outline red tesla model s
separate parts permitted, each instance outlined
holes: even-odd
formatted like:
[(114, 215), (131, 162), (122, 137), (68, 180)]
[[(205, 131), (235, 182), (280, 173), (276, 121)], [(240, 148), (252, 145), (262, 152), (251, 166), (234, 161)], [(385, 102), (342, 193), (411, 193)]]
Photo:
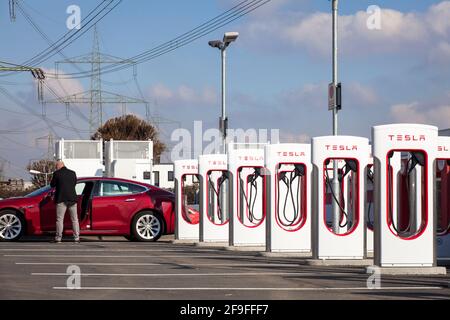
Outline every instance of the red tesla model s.
[[(78, 198), (78, 212), (81, 235), (116, 235), (125, 236), (128, 240), (147, 241), (157, 241), (162, 234), (174, 233), (175, 215), (175, 194), (151, 185), (122, 179), (112, 178), (96, 177), (94, 178), (79, 178), (76, 187)], [(11, 198), (0, 201), (0, 240), (7, 241), (17, 240), (24, 235), (38, 235), (54, 233), (56, 229), (56, 206), (53, 200), (54, 190), (49, 185), (20, 198)], [(65, 234), (71, 234), (71, 223), (69, 214), (66, 214), (64, 223), (65, 227)]]

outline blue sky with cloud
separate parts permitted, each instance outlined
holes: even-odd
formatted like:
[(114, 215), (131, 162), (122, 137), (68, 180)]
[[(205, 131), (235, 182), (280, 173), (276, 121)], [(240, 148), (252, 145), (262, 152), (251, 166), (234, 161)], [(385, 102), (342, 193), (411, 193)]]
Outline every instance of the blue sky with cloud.
[[(222, 37), (224, 31), (240, 31), (240, 38), (228, 50), (228, 108), (231, 128), (279, 128), (282, 141), (304, 141), (313, 136), (330, 134), (331, 130), (331, 115), (327, 109), (327, 85), (331, 77), (331, 25), (330, 4), (329, 0), (273, 0), (260, 9), (184, 47), (139, 66), (138, 77), (140, 85), (154, 112), (175, 123), (163, 125), (163, 139), (168, 139), (171, 131), (178, 126), (191, 129), (194, 120), (204, 120), (204, 128), (217, 126), (220, 109), (220, 54), (207, 45), (208, 40)], [(406, 121), (434, 124), (442, 128), (450, 128), (450, 1), (413, 1), (403, 0), (389, 1), (341, 0), (340, 5), (340, 77), (344, 90), (344, 108), (339, 115), (340, 133), (369, 137), (371, 125)], [(125, 0), (99, 24), (101, 52), (125, 58), (135, 55), (173, 38), (214, 17), (241, 1), (235, 0), (167, 0), (161, 1)], [(45, 122), (35, 117), (10, 112), (28, 113), (3, 96), (0, 101), (1, 123), (3, 130), (26, 127), (27, 133), (0, 135), (0, 152), (9, 162), (5, 169), (9, 176), (19, 175), (30, 159), (39, 158), (46, 150), (45, 141), (35, 139), (49, 134)], [(9, 22), (7, 3), (0, 8), (0, 22), (2, 46), (0, 60), (23, 62), (48, 45), (18, 11), (16, 23)], [(54, 40), (67, 31), (65, 25), (67, 5), (77, 4), (86, 15), (99, 1), (22, 0), (23, 7), (49, 38)], [(40, 112), (42, 107), (36, 103), (36, 92), (29, 74), (0, 77), (0, 84), (20, 100)], [(75, 131), (66, 129), (73, 126), (84, 131), (88, 129), (87, 122), (73, 111), (68, 120), (62, 106), (48, 105), (46, 111), (49, 118), (64, 125), (55, 128), (59, 136), (69, 139), (80, 137)], [(138, 98), (139, 92), (132, 80), (131, 69), (105, 76), (104, 89)], [(71, 57), (91, 52), (93, 34), (89, 32), (65, 50), (64, 55)], [(382, 10), (381, 30), (369, 30), (366, 26), (368, 5), (378, 5)], [(60, 80), (68, 94), (89, 89), (89, 79)], [(121, 106), (105, 106), (106, 118), (120, 114)], [(47, 70), (54, 69), (54, 61), (63, 59), (58, 55), (42, 66)], [(56, 80), (49, 80), (49, 85), (62, 96), (63, 92)], [(129, 106), (129, 112), (144, 115), (143, 107)], [(88, 106), (78, 106), (87, 117)], [(63, 72), (74, 72), (70, 67), (64, 67)]]

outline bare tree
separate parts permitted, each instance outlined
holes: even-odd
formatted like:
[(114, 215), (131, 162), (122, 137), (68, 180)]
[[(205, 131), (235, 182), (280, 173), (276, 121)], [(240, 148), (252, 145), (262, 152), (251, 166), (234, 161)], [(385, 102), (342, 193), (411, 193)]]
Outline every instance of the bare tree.
[(166, 145), (160, 141), (157, 129), (152, 125), (134, 115), (126, 115), (110, 119), (102, 126), (98, 128), (96, 132), (92, 135), (91, 140), (97, 140), (102, 139), (106, 141), (111, 139), (118, 140), (136, 140), (138, 141), (153, 140), (153, 155), (155, 163), (159, 163), (161, 155), (166, 149)]
[(40, 172), (43, 174), (38, 174), (32, 175), (32, 182), (35, 187), (40, 188), (50, 183), (52, 176), (53, 172), (57, 169), (55, 167), (55, 163), (53, 160), (43, 159), (41, 160), (33, 161), (27, 166), (27, 170), (35, 170)]

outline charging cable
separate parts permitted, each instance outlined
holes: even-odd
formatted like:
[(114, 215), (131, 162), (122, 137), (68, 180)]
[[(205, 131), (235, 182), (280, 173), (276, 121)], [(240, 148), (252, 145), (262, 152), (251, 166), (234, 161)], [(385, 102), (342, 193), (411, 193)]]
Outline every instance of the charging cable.
[[(278, 184), (278, 190), (280, 190), (280, 180), (286, 185), (286, 192), (284, 202), (283, 210), (283, 214), (284, 220), (281, 219), (280, 208), (280, 202), (278, 198), (277, 206), (277, 213), (278, 219), (283, 226), (287, 227), (302, 224), (304, 217), (300, 213), (301, 209), (299, 203), (301, 185), (300, 184), (300, 180), (305, 174), (305, 170), (304, 166), (299, 164), (295, 164), (294, 170), (287, 172), (281, 172), (278, 176), (277, 182)], [(288, 219), (286, 213), (286, 209), (288, 201), (289, 195), (290, 197), (294, 214), (292, 220)], [(297, 186), (296, 197), (294, 197), (293, 188), (293, 184), (297, 179)], [(287, 173), (289, 173), (289, 178), (287, 177)], [(297, 220), (300, 216), (300, 218), (297, 222)]]
[[(254, 168), (254, 172), (246, 177), (248, 181), (247, 186), (249, 183), (250, 187), (249, 195), (248, 198), (244, 189), (244, 182), (241, 175), (242, 171), (242, 167), (239, 170), (240, 190), (241, 194), (244, 198), (248, 212), (247, 219), (252, 223), (256, 222), (257, 223), (261, 221), (264, 217), (263, 212), (260, 218), (257, 218), (254, 214), (254, 209), (257, 198), (258, 190), (257, 178), (261, 178), (262, 180), (261, 168)], [(254, 189), (254, 195), (252, 194)]]
[[(392, 190), (389, 194), (389, 216), (392, 227), (396, 233), (400, 236), (405, 235), (409, 231), (411, 231), (412, 221), (411, 217), (409, 217), (408, 222), (408, 226), (403, 230), (399, 230), (398, 226), (394, 223), (393, 214), (393, 206), (392, 199), (393, 195), (392, 176), (391, 171), (392, 173), (392, 168), (390, 164), (390, 159), (394, 156), (392, 151), (388, 156), (389, 159), (388, 164), (388, 168), (389, 188)], [(405, 169), (405, 173), (406, 181), (405, 183), (407, 192), (408, 202), (408, 207), (410, 211), (411, 209), (409, 205), (410, 201), (409, 185), (410, 181), (410, 174), (418, 164), (423, 167), (425, 164), (425, 159), (422, 153), (418, 152), (411, 152), (411, 157), (407, 160)]]
[[(443, 236), (449, 234), (450, 232), (450, 216), (449, 219), (448, 223), (446, 227), (441, 229), (439, 227), (439, 223), (438, 226), (437, 235), (439, 236)], [(450, 160), (449, 158), (446, 162), (446, 165), (450, 167)], [(444, 214), (441, 209), (441, 215)], [(446, 169), (446, 166), (444, 166), (444, 169)], [(447, 197), (447, 202), (449, 201)], [(448, 198), (448, 195), (447, 196)], [(448, 216), (448, 213), (447, 214)]]
[[(348, 214), (345, 210), (345, 202), (343, 206), (342, 206), (340, 202), (337, 198), (333, 189), (329, 176), (327, 167), (330, 161), (331, 160), (327, 160), (325, 164), (326, 183), (329, 187), (333, 198), (335, 202), (339, 207), (341, 211), (341, 216), (340, 220), (339, 225), (342, 228), (347, 226), (349, 222), (349, 218), (348, 220), (349, 215)], [(357, 164), (355, 160), (346, 160), (346, 164), (343, 169), (344, 169), (344, 171), (343, 175), (338, 177), (340, 183), (350, 171), (357, 172)], [(345, 216), (345, 222), (346, 223), (342, 224), (342, 221)], [(343, 199), (343, 193), (342, 189), (340, 194)]]
[(217, 202), (217, 215), (219, 220), (222, 221), (223, 214), (222, 213), (222, 208), (220, 200), (220, 194), (223, 183), (229, 178), (228, 176), (228, 172), (224, 171), (223, 171), (221, 176), (218, 180), (217, 185), (217, 190), (214, 186), (214, 184), (211, 178), (211, 175), (208, 176), (209, 184), (213, 191), (216, 196)]
[[(373, 220), (370, 219), (371, 215), (370, 215), (372, 204), (374, 200), (373, 188), (372, 190), (372, 201), (368, 202), (367, 213), (367, 225), (369, 229), (373, 230), (374, 228), (374, 217), (372, 213)], [(367, 178), (372, 184), (373, 187), (374, 185), (374, 176), (373, 172), (371, 168), (368, 168), (367, 171)]]

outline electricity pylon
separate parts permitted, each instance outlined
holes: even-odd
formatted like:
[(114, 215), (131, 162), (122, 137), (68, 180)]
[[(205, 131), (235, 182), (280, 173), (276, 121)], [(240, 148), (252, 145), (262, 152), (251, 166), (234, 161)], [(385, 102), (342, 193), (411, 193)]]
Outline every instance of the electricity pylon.
[(59, 64), (89, 64), (91, 67), (91, 88), (87, 91), (70, 95), (63, 97), (45, 101), (45, 103), (58, 103), (66, 105), (73, 104), (90, 104), (89, 127), (90, 136), (103, 124), (103, 104), (118, 104), (122, 105), (122, 112), (126, 114), (126, 108), (127, 104), (141, 104), (145, 105), (147, 118), (149, 115), (149, 106), (147, 101), (140, 99), (125, 96), (102, 90), (101, 71), (102, 65), (111, 64), (129, 64), (135, 67), (136, 63), (129, 59), (123, 59), (110, 55), (101, 53), (99, 47), (99, 42), (97, 29), (95, 25), (94, 30), (94, 35), (93, 48), (92, 52), (88, 54), (66, 59), (56, 62), (56, 73), (59, 74)]
[(47, 146), (47, 153), (46, 158), (47, 160), (51, 160), (53, 159), (55, 154), (54, 143), (54, 135), (50, 132), (48, 135), (36, 138), (35, 141), (36, 146), (40, 140), (46, 140), (48, 145)]

